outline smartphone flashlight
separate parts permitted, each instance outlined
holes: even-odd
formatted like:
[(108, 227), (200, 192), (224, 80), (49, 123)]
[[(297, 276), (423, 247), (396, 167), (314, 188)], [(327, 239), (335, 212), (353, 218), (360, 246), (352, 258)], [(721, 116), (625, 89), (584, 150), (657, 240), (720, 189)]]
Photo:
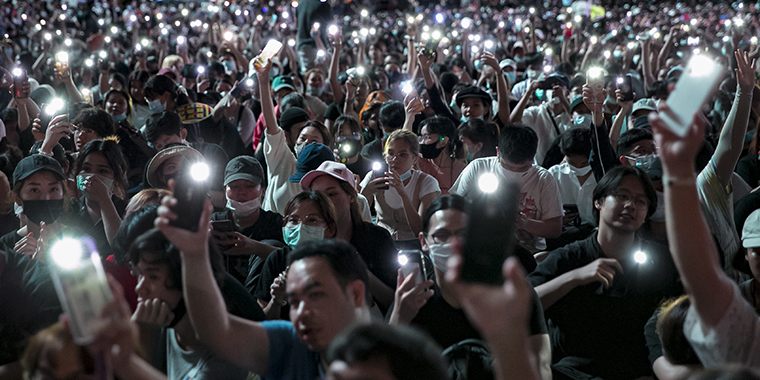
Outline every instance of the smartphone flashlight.
[(547, 72), (547, 74), (551, 72), (553, 68), (552, 67), (551, 65), (545, 65), (543, 69), (546, 74)]
[(690, 60), (687, 66), (687, 70), (694, 76), (706, 76), (713, 72), (715, 68), (715, 62), (707, 56), (703, 55), (694, 55)]
[(55, 98), (48, 104), (47, 104), (44, 110), (45, 113), (50, 116), (54, 115), (60, 111), (65, 107), (65, 102), (60, 98)]
[(352, 149), (350, 144), (342, 144), (341, 147), (342, 152), (345, 154), (350, 154)]
[(635, 252), (633, 257), (635, 262), (639, 264), (643, 264), (647, 262), (648, 261), (648, 257), (646, 253), (642, 251), (638, 251), (636, 252)]
[(293, 39), (289, 39), (288, 41), (288, 45), (291, 47), (295, 47), (296, 45), (296, 41)]
[(499, 181), (495, 174), (491, 173), (485, 173), (479, 177), (478, 182), (478, 187), (481, 192), (488, 194), (494, 193), (498, 189)]
[(94, 65), (94, 61), (91, 59), (89, 58), (84, 61), (86, 67), (93, 67)]
[(199, 75), (201, 75), (205, 73), (205, 67), (203, 66), (198, 66), (196, 70)]
[(251, 87), (254, 85), (254, 80), (252, 78), (248, 78), (247, 80), (246, 78), (245, 84), (246, 86)]
[(334, 36), (338, 34), (339, 30), (338, 26), (333, 24), (328, 27), (328, 33), (332, 36)]
[(472, 20), (471, 19), (466, 17), (467, 18), (462, 19), (461, 24), (462, 28), (467, 29), (469, 29), (470, 28), (472, 24)]
[(210, 174), (210, 170), (207, 164), (202, 162), (199, 162), (192, 165), (190, 169), (190, 174), (192, 178), (196, 181), (201, 182), (207, 180)]
[(63, 238), (53, 245), (50, 251), (50, 255), (54, 263), (61, 268), (69, 270), (76, 268), (79, 264), (79, 262), (82, 258), (83, 249), (80, 242), (72, 238)]
[(68, 64), (69, 57), (67, 52), (64, 51), (56, 53), (55, 57), (57, 62), (62, 63)]
[(550, 57), (551, 56), (553, 55), (553, 49), (551, 48), (546, 48), (545, 51), (545, 55)]
[(376, 171), (381, 170), (382, 166), (382, 164), (383, 163), (375, 161), (377, 162), (373, 162), (372, 167), (373, 170)]
[(20, 68), (17, 67), (12, 70), (12, 75), (15, 77), (21, 77), (23, 74), (23, 70)]
[(107, 53), (106, 51), (100, 51), (99, 53), (99, 57), (102, 59), (106, 59), (108, 54)]
[(405, 81), (402, 86), (402, 91), (403, 93), (408, 95), (409, 94), (413, 91), (413, 87), (410, 81)]
[(186, 42), (186, 38), (183, 36), (178, 36), (177, 39), (177, 44), (180, 45), (185, 44)]
[(616, 80), (616, 82), (618, 85), (622, 85), (624, 83), (624, 79), (622, 77), (618, 77)]
[(230, 41), (233, 39), (234, 35), (231, 31), (228, 31), (224, 33), (224, 39), (229, 42)]
[(587, 71), (587, 75), (592, 78), (598, 78), (602, 77), (603, 73), (603, 71), (601, 68), (597, 67), (592, 67)]

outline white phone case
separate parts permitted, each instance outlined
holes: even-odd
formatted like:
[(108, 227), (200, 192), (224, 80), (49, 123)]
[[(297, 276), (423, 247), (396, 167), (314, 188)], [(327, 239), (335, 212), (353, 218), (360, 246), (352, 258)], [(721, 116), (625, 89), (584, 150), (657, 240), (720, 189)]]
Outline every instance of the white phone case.
[(723, 67), (705, 56), (697, 55), (691, 60), (676, 84), (674, 91), (670, 93), (666, 102), (669, 108), (669, 112), (661, 112), (660, 117), (674, 133), (681, 137), (685, 136), (693, 120), (693, 116), (702, 106), (716, 88), (724, 73)]

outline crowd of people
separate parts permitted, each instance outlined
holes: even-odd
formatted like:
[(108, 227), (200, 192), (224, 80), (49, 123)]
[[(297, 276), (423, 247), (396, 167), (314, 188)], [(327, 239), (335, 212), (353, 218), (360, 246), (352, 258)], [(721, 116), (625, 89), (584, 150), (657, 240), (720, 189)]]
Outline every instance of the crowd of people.
[[(455, 379), (760, 379), (760, 70), (760, 10), (755, 3), (672, 2), (599, 4), (586, 0), (537, 3), (325, 0), (172, 2), (82, 0), (12, 1), (0, 5), (0, 210), (0, 379)], [(485, 215), (472, 212), (493, 178), (498, 186), (517, 186), (517, 213), (488, 233), (514, 236), (497, 285), (465, 276), (466, 249)], [(91, 242), (111, 293), (103, 309), (86, 310), (92, 300), (78, 304), (102, 325), (84, 342), (78, 326), (86, 313), (73, 313), (58, 273), (55, 243), (72, 239)], [(702, 99), (674, 99), (678, 85), (713, 91), (679, 132), (672, 127), (676, 108)], [(705, 79), (705, 72), (719, 74), (715, 86)], [(500, 210), (511, 199), (490, 200)]]

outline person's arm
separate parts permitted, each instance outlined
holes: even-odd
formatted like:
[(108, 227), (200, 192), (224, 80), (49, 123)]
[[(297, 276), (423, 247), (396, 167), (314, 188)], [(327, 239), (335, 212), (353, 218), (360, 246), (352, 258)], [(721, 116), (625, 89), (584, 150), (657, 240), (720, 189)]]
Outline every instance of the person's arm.
[(673, 40), (676, 36), (678, 32), (679, 27), (673, 26), (670, 30), (668, 35), (663, 43), (663, 45), (658, 55), (657, 62), (658, 68), (663, 66), (667, 59), (670, 52), (671, 47), (673, 43)]
[[(663, 178), (667, 232), (669, 248), (680, 275), (681, 281), (704, 327), (711, 328), (717, 324), (726, 312), (734, 297), (731, 281), (722, 271), (719, 261), (719, 256), (710, 232), (700, 208), (700, 202), (696, 187), (694, 159), (703, 141), (705, 122), (696, 113), (693, 120), (694, 124), (690, 127), (685, 137), (681, 138), (674, 134), (658, 115), (650, 114), (649, 118), (659, 150), (659, 154), (663, 167)], [(661, 112), (666, 112), (667, 106), (661, 105)]]
[(630, 110), (632, 106), (632, 101), (622, 101), (623, 96), (621, 90), (616, 90), (616, 96), (620, 109), (615, 119), (609, 132), (609, 140), (613, 150), (616, 150), (617, 144), (618, 139), (619, 139), (624, 121)]
[(345, 84), (345, 101), (343, 111), (343, 115), (352, 116), (358, 120), (359, 118), (354, 108), (354, 103), (356, 95), (356, 91), (357, 87), (353, 85), (354, 75), (350, 75)]
[(232, 98), (232, 91), (229, 91), (215, 106), (212, 112), (212, 117), (214, 122), (217, 123), (224, 115), (224, 111), (229, 108)]
[(200, 218), (197, 233), (169, 225), (170, 220), (176, 220), (178, 216), (169, 209), (176, 206), (177, 201), (175, 197), (165, 196), (159, 209), (159, 216), (154, 224), (180, 251), (182, 259), (183, 292), (188, 314), (196, 334), (200, 341), (222, 357), (236, 365), (244, 367), (254, 373), (264, 376), (268, 375), (269, 361), (269, 339), (267, 331), (261, 324), (232, 316), (227, 312), (223, 297), (212, 272), (208, 249), (209, 229), (209, 222), (212, 210), (211, 201), (207, 200), (204, 205), (204, 210)]
[[(617, 260), (610, 258), (600, 258), (586, 265), (566, 272), (544, 283), (535, 286), (535, 289), (540, 298), (543, 309), (547, 310), (571, 291), (577, 287), (591, 283), (596, 281), (601, 283), (606, 289), (612, 285), (616, 271), (622, 272), (622, 267)], [(537, 272), (544, 267), (556, 263), (558, 260), (559, 251), (555, 251), (556, 253), (550, 255), (545, 261), (541, 263), (536, 271)]]
[(539, 371), (542, 380), (551, 380), (552, 378), (551, 366), (552, 362), (551, 347), (551, 342), (548, 334), (538, 334), (536, 335), (532, 335), (528, 337), (528, 343), (532, 354), (536, 357)]
[(501, 70), (499, 64), (494, 55), (489, 52), (483, 52), (481, 55), (481, 60), (483, 60), (483, 64), (491, 67), (496, 75), (497, 98), (498, 104), (498, 117), (503, 125), (509, 125), (511, 117), (510, 113), (509, 94), (508, 85), (505, 76), (501, 74)]
[(518, 103), (512, 111), (510, 119), (511, 123), (517, 123), (521, 122), (523, 115), (525, 109), (530, 101), (533, 93), (538, 89), (540, 82), (536, 80), (532, 80), (529, 84), (527, 89)]
[(342, 39), (339, 34), (337, 37), (332, 40), (333, 52), (329, 67), (328, 78), (333, 94), (335, 103), (338, 104), (343, 100), (344, 94), (343, 90), (339, 83), (338, 76), (340, 56), (342, 45)]
[(419, 275), (419, 268), (415, 268), (413, 273), (404, 278), (401, 269), (398, 270), (397, 281), (397, 286), (394, 298), (394, 307), (388, 320), (389, 325), (410, 325), (412, 321), (427, 301), (435, 292), (431, 289), (434, 283), (431, 279), (414, 286), (415, 276)]
[(704, 369), (701, 365), (677, 365), (672, 363), (664, 356), (660, 356), (653, 364), (653, 371), (659, 380), (681, 380), (689, 378), (692, 375), (699, 372)]
[(267, 62), (266, 66), (262, 67), (257, 64), (254, 65), (257, 72), (259, 85), (261, 108), (264, 119), (266, 131), (267, 134), (272, 135), (276, 134), (282, 130), (278, 125), (275, 113), (274, 106), (271, 95), (271, 91), (269, 83), (269, 72), (271, 68), (271, 60)]
[(744, 138), (751, 108), (755, 74), (754, 69), (755, 62), (749, 59), (748, 53), (737, 50), (735, 54), (737, 65), (736, 73), (737, 83), (737, 90), (732, 107), (722, 129), (718, 143), (712, 158), (715, 165), (715, 171), (718, 179), (723, 187), (729, 185), (732, 174), (743, 148)]
[(106, 93), (108, 88), (109, 88), (108, 82), (109, 76), (110, 75), (108, 70), (103, 70), (101, 69), (100, 71), (98, 84), (99, 83), (98, 87), (99, 97), (102, 98), (105, 94)]
[[(655, 80), (654, 71), (652, 65), (653, 55), (651, 51), (651, 38), (645, 41), (641, 46), (641, 57), (640, 57), (642, 69), (642, 78), (643, 84), (645, 89), (648, 89), (653, 84)], [(668, 45), (667, 40), (665, 45)]]
[(68, 96), (71, 104), (78, 103), (83, 103), (84, 99), (74, 83), (70, 68), (64, 75), (60, 77), (60, 81), (65, 85)]

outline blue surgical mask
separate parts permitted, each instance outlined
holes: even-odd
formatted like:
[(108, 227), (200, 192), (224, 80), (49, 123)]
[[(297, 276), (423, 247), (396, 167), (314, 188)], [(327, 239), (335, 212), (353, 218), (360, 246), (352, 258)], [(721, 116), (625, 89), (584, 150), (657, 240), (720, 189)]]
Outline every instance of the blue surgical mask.
[(162, 104), (160, 100), (161, 99), (154, 99), (148, 103), (149, 110), (153, 113), (158, 113), (162, 112), (166, 110), (166, 105)]
[(466, 157), (466, 161), (469, 162), (473, 161), (474, 159), (474, 153), (467, 153)]
[(121, 114), (113, 116), (112, 117), (113, 121), (116, 123), (120, 123), (125, 120), (126, 120), (127, 117), (126, 112)]
[(590, 128), (592, 124), (592, 115), (588, 114), (584, 114), (580, 115), (577, 115), (574, 120), (574, 125), (575, 127), (579, 127)]
[(322, 94), (323, 90), (323, 88), (321, 87), (317, 87), (307, 86), (307, 93), (311, 94), (313, 96), (319, 96)]
[(651, 165), (655, 160), (658, 156), (655, 154), (646, 155), (637, 157), (625, 156), (633, 166), (637, 167), (645, 171), (648, 170)]
[(514, 72), (508, 72), (504, 73), (504, 74), (509, 81), (510, 84), (514, 84), (516, 81), (516, 72), (512, 71)]
[(292, 247), (296, 247), (301, 244), (311, 241), (323, 240), (324, 236), (325, 228), (317, 226), (309, 226), (302, 223), (295, 226), (288, 226), (282, 227), (283, 236), (285, 243)]
[(403, 181), (405, 181), (410, 178), (412, 177), (411, 169), (407, 171), (407, 172), (400, 175), (400, 179)]

